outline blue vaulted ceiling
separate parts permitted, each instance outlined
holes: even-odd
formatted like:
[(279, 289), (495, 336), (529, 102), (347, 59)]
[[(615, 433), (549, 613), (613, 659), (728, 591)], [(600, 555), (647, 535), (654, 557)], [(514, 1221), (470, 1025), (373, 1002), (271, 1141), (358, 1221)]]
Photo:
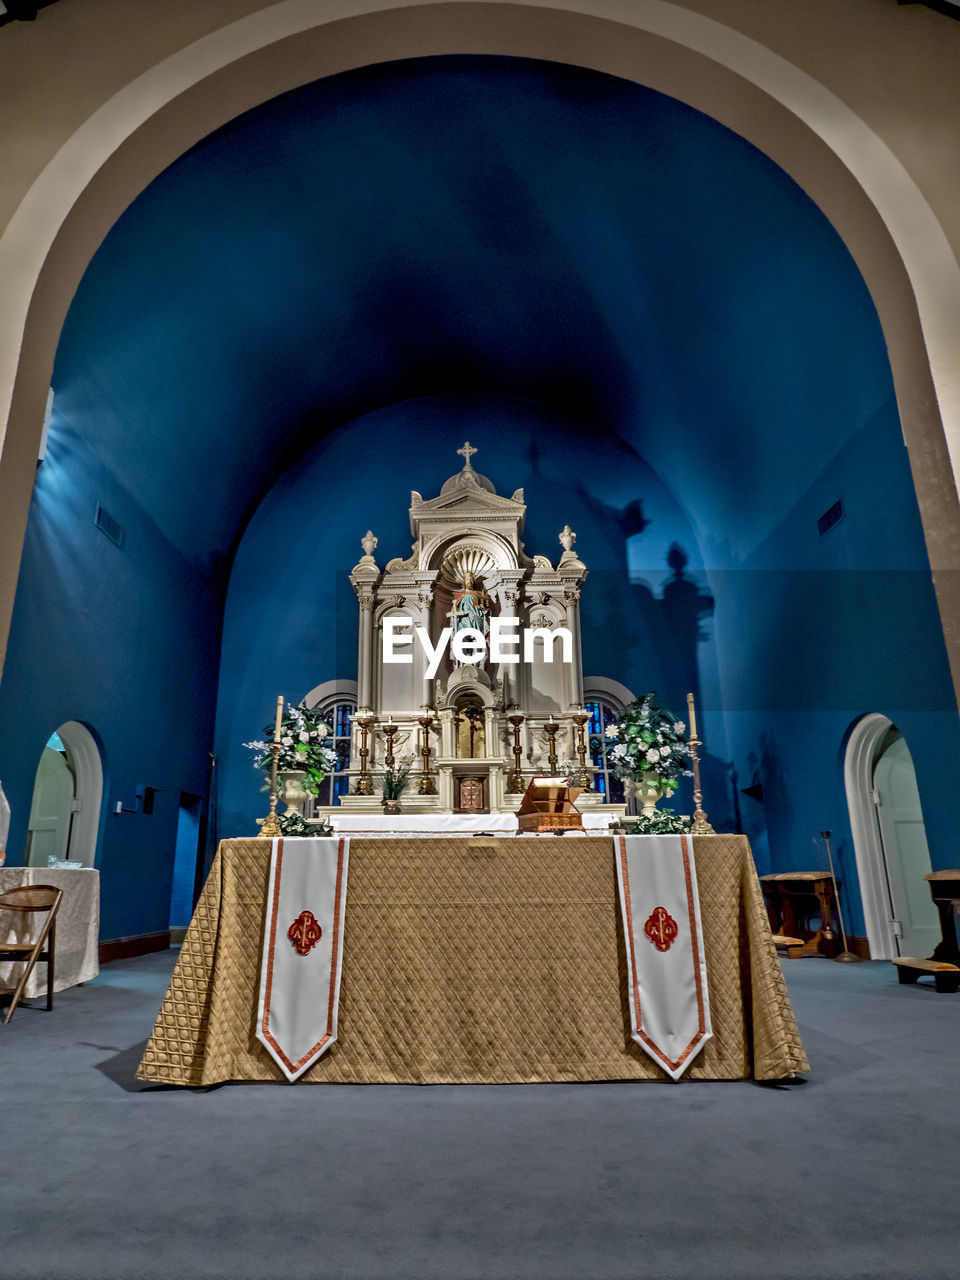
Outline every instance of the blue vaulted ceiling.
[(618, 434), (659, 472), (691, 516), (707, 558), (734, 560), (756, 547), (840, 449), (890, 401), (892, 389), (883, 341), (868, 292), (832, 227), (793, 182), (753, 147), (708, 118), (661, 94), (580, 68), (505, 58), (444, 57), (375, 65), (293, 91), (237, 119), (186, 154), (151, 184), (109, 233), (79, 287), (64, 329), (54, 373), (58, 429), (84, 439), (178, 550), (201, 569), (229, 557), (253, 509), (283, 469), (327, 432), (372, 410), (416, 397), (470, 393), (524, 397), (581, 426)]

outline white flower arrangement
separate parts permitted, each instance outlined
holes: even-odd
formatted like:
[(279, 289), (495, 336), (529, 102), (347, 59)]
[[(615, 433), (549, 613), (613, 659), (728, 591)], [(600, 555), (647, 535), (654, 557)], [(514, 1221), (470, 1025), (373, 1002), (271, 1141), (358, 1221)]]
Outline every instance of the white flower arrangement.
[(675, 791), (679, 777), (692, 775), (687, 766), (691, 752), (684, 736), (685, 725), (660, 706), (654, 693), (649, 693), (623, 710), (618, 724), (606, 727), (605, 738), (616, 743), (608, 752), (615, 776), (636, 781), (655, 775), (658, 787), (668, 796)]
[[(303, 784), (305, 790), (314, 795), (318, 794), (320, 785), (338, 762), (336, 751), (326, 740), (331, 732), (322, 712), (316, 709), (288, 705), (281, 720), (278, 765), (279, 772), (302, 771), (307, 775)], [(255, 752), (254, 767), (269, 778), (272, 762), (271, 742), (267, 740), (254, 740), (242, 744)], [(264, 732), (270, 734), (272, 729), (269, 725)]]

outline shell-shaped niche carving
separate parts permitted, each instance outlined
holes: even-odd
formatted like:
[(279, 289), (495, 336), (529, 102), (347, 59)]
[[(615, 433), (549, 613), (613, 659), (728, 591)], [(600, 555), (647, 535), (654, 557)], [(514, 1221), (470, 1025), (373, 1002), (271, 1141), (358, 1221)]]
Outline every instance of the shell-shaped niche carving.
[(445, 555), (442, 566), (441, 575), (448, 583), (458, 585), (464, 583), (467, 573), (472, 573), (475, 577), (480, 578), (496, 569), (496, 562), (488, 549), (478, 544), (460, 543), (451, 548)]

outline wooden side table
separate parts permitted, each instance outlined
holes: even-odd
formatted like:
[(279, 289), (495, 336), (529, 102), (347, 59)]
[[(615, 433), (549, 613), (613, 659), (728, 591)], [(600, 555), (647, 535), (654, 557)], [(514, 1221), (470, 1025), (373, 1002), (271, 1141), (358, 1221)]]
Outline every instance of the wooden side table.
[[(760, 878), (772, 932), (776, 935), (788, 935), (804, 939), (804, 945), (799, 948), (788, 948), (788, 955), (792, 958), (818, 954), (834, 957), (842, 947), (835, 924), (836, 908), (833, 879), (827, 871), (797, 871), (769, 874)], [(810, 923), (813, 917), (819, 917), (819, 927), (815, 930)]]
[(930, 958), (898, 957), (893, 962), (897, 967), (898, 979), (901, 984), (915, 984), (922, 973), (932, 973), (936, 991), (940, 993), (954, 993), (960, 990), (960, 929), (957, 924), (960, 911), (960, 869), (928, 873), (924, 878), (928, 883), (933, 901), (940, 917), (941, 939)]

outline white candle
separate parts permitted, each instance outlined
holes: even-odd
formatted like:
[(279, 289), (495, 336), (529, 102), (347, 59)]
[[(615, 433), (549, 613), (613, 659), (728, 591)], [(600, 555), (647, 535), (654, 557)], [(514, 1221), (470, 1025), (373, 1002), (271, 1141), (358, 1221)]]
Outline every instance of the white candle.
[(697, 731), (694, 704), (694, 696), (692, 692), (688, 692), (687, 698), (689, 717), (689, 737), (693, 738), (697, 737)]
[(280, 736), (281, 724), (284, 700), (282, 695), (278, 696), (276, 716), (274, 741), (280, 741)]

